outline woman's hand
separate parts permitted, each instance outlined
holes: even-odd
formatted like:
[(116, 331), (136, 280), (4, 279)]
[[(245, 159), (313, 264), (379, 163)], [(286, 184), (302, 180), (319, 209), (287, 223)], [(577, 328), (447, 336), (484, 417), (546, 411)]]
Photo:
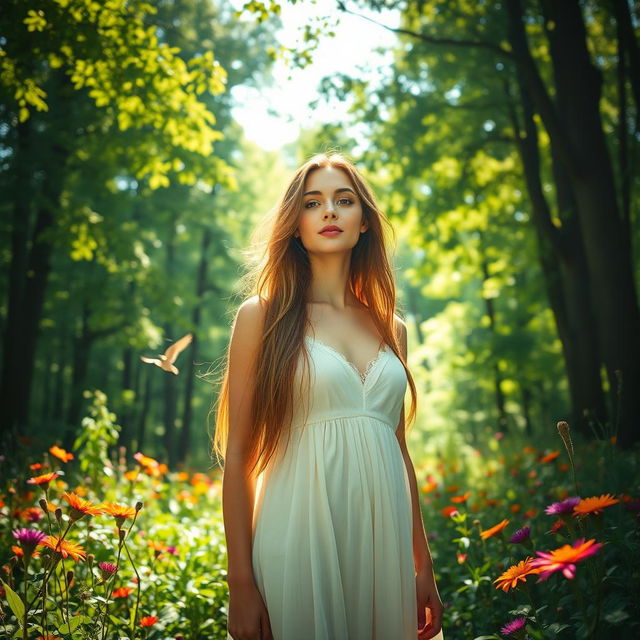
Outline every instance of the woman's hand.
[(235, 640), (273, 640), (267, 608), (254, 581), (229, 584), (228, 634)]
[(416, 574), (416, 586), (418, 621), (418, 640), (428, 640), (435, 637), (440, 633), (442, 626), (442, 620), (443, 606), (435, 582), (435, 578), (431, 566)]

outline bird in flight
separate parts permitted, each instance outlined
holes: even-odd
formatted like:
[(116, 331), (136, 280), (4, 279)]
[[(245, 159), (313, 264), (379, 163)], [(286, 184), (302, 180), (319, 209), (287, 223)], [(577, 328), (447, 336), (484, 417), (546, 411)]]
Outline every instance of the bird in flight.
[(154, 364), (165, 371), (174, 373), (176, 376), (179, 372), (178, 368), (173, 364), (179, 355), (191, 342), (193, 337), (193, 333), (188, 333), (168, 347), (164, 354), (159, 354), (159, 358), (151, 358), (140, 355), (140, 359), (144, 362)]

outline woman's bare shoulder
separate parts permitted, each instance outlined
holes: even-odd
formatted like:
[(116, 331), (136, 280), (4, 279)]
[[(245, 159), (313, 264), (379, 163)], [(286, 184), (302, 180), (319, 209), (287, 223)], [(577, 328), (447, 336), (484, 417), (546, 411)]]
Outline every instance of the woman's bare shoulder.
[(265, 300), (256, 295), (243, 301), (238, 308), (234, 323), (233, 333), (235, 339), (245, 344), (257, 345), (263, 334), (263, 328), (266, 310)]

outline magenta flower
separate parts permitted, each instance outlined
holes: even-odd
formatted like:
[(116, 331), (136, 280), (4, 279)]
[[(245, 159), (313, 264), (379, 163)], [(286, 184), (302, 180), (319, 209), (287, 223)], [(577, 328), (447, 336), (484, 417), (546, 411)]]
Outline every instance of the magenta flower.
[(500, 629), (500, 633), (504, 636), (512, 635), (523, 629), (526, 623), (526, 617), (520, 616), (511, 621), (505, 625)]
[(117, 570), (117, 566), (115, 564), (107, 562), (100, 562), (98, 564), (102, 577), (105, 581), (115, 574)]
[(531, 527), (528, 525), (518, 530), (513, 534), (509, 540), (509, 542), (516, 544), (522, 543), (530, 537)]
[(576, 505), (580, 502), (581, 498), (576, 496), (573, 496), (562, 501), (553, 503), (547, 507), (544, 512), (550, 515), (559, 515), (572, 512), (575, 505)]
[(560, 571), (568, 579), (574, 579), (576, 570), (576, 564), (596, 553), (603, 545), (603, 543), (597, 543), (594, 538), (585, 542), (585, 538), (580, 538), (575, 541), (573, 545), (565, 545), (558, 549), (548, 552), (535, 551), (539, 557), (531, 561), (531, 566), (540, 570), (539, 582), (546, 580), (555, 572)]
[(17, 539), (21, 546), (26, 557), (30, 557), (38, 544), (46, 537), (46, 534), (38, 530), (22, 528), (13, 531), (12, 534)]

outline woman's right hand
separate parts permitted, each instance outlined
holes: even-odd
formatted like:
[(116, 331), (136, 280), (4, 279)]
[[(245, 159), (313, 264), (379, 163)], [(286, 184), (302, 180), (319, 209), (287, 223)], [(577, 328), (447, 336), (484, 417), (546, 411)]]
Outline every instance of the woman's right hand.
[(229, 587), (228, 632), (234, 640), (273, 640), (267, 609), (255, 582), (248, 582), (231, 585)]

